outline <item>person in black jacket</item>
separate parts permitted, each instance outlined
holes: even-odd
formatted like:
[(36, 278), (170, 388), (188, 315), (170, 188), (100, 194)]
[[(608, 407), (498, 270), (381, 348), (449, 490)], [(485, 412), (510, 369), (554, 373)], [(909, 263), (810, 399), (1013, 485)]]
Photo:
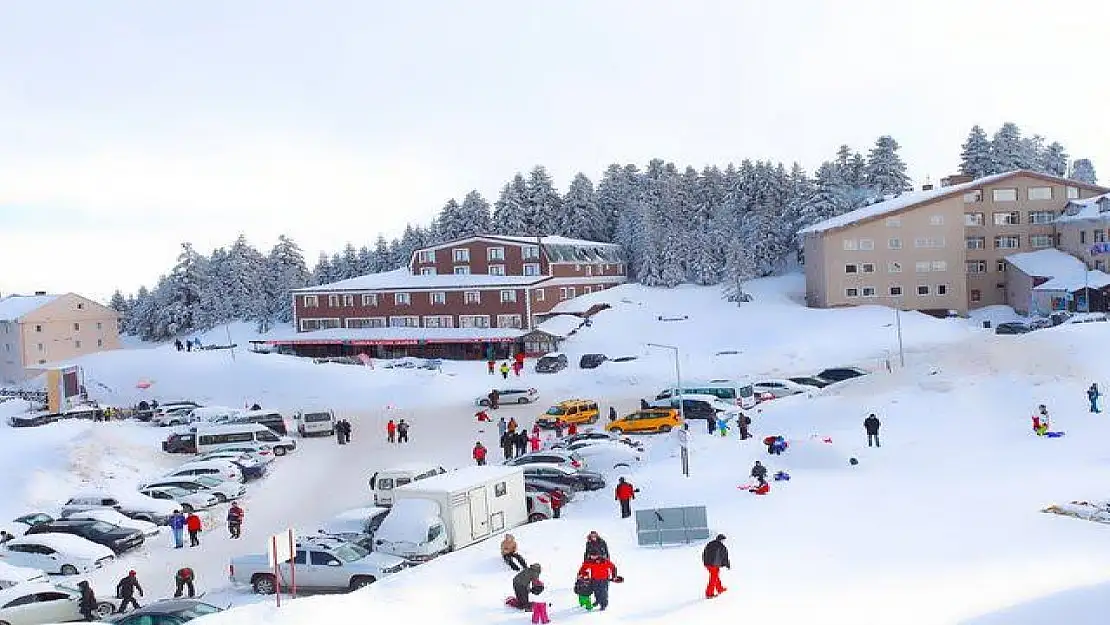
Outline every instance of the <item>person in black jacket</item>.
[(117, 613), (123, 613), (130, 604), (136, 609), (141, 607), (134, 597), (136, 590), (141, 597), (145, 594), (138, 580), (136, 571), (131, 570), (126, 577), (122, 578), (117, 585), (116, 594), (121, 601)]
[(727, 547), (724, 545), (725, 535), (719, 533), (716, 538), (708, 543), (703, 551), (702, 557), (703, 563), (709, 574), (709, 579), (706, 591), (706, 598), (712, 598), (727, 590), (722, 584), (719, 575), (721, 567), (730, 569), (730, 565)]
[(531, 609), (530, 592), (534, 584), (539, 583), (539, 576), (541, 572), (541, 566), (537, 563), (533, 563), (526, 568), (515, 575), (512, 581), (514, 595), (518, 609), (527, 611)]
[(512, 433), (507, 431), (502, 434), (499, 442), (503, 452), (504, 458), (506, 460), (512, 459), (515, 446), (515, 441)]
[(767, 484), (766, 479), (768, 472), (767, 468), (758, 461), (756, 461), (751, 471), (750, 476), (758, 481), (758, 486), (763, 486)]
[(188, 598), (194, 598), (195, 594), (195, 574), (191, 568), (187, 567), (183, 567), (176, 572), (175, 577), (175, 583), (176, 589), (174, 594), (174, 598), (181, 598), (187, 588)]
[(610, 553), (606, 542), (596, 531), (592, 531), (588, 534), (583, 557), (583, 561), (588, 560), (592, 554), (599, 554), (605, 559), (610, 559)]
[(523, 428), (514, 434), (515, 452), (517, 456), (521, 456), (527, 453), (528, 445), (528, 436)]
[(869, 447), (881, 447), (879, 436), (879, 432), (881, 425), (880, 420), (872, 412), (864, 421), (865, 430), (867, 434), (868, 444)]
[(98, 620), (95, 613), (97, 608), (98, 603), (94, 593), (88, 582), (83, 580), (77, 585), (80, 592), (79, 605), (79, 611), (86, 621), (93, 621)]

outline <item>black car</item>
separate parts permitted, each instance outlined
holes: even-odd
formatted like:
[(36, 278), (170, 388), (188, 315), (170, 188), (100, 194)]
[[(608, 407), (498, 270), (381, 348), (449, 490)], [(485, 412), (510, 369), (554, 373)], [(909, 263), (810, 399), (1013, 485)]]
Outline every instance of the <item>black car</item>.
[(131, 612), (107, 618), (105, 622), (121, 625), (181, 625), (200, 617), (224, 611), (223, 609), (203, 602), (190, 599), (173, 599), (158, 602), (141, 607)]
[(829, 383), (835, 383), (867, 375), (867, 371), (853, 367), (837, 367), (826, 369), (814, 376)]
[(535, 371), (541, 373), (554, 373), (565, 369), (568, 365), (568, 361), (565, 354), (557, 353), (543, 355), (537, 362), (535, 366)]
[(787, 378), (791, 381), (800, 384), (817, 388), (824, 388), (830, 384), (828, 381), (822, 380), (816, 377), (809, 376), (807, 377), (797, 377)]
[(540, 480), (560, 485), (572, 486), (578, 490), (592, 491), (604, 488), (606, 484), (604, 477), (600, 473), (586, 470), (571, 470), (553, 465), (532, 464), (523, 466), (524, 475), (526, 483), (536, 480)]
[[(711, 404), (705, 400), (684, 398), (682, 400), (682, 413), (686, 419), (695, 419), (716, 420), (718, 415), (718, 410)], [(649, 403), (650, 407), (679, 409), (679, 401), (677, 397), (658, 400)]]
[(75, 535), (109, 548), (117, 554), (140, 547), (144, 542), (144, 536), (140, 530), (122, 527), (101, 521), (91, 520), (67, 520), (63, 519), (37, 524), (27, 529), (27, 534), (59, 533)]
[(1024, 334), (1029, 332), (1033, 329), (1024, 323), (1018, 322), (1005, 322), (997, 325), (996, 328), (995, 333), (1001, 335), (1011, 335)]
[(603, 354), (592, 353), (588, 354), (584, 354), (580, 359), (579, 366), (582, 369), (590, 369), (597, 368), (607, 360), (607, 356)]

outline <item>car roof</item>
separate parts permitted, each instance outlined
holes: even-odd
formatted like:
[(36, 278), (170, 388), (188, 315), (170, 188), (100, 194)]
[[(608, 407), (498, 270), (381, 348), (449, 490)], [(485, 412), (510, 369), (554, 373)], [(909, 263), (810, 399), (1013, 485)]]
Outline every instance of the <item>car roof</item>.
[(6, 588), (0, 590), (0, 602), (40, 592), (58, 592), (60, 588), (53, 583), (46, 581), (28, 581)]
[(128, 614), (158, 614), (172, 612), (177, 612), (189, 609), (196, 605), (201, 604), (207, 605), (218, 608), (219, 607), (202, 601), (195, 600), (175, 599), (168, 599), (149, 604), (132, 611)]

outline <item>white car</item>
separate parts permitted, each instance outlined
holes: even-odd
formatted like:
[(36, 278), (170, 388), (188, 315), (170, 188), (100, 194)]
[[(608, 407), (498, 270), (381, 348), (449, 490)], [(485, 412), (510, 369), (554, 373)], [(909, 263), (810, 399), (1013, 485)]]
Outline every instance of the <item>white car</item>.
[(115, 557), (111, 549), (71, 534), (51, 533), (43, 533), (26, 536), (8, 541), (0, 553), (0, 558), (12, 565), (39, 569), (49, 574), (75, 575), (89, 571), (112, 562)]
[(142, 487), (170, 487), (179, 488), (190, 492), (210, 494), (216, 497), (218, 503), (223, 503), (240, 498), (246, 494), (246, 489), (241, 483), (222, 480), (218, 478), (209, 476), (173, 477), (167, 476), (143, 483)]
[[(506, 388), (497, 390), (499, 394), (498, 401), (499, 405), (522, 404), (520, 405), (535, 403), (540, 397), (537, 389), (531, 388)], [(490, 405), (488, 395), (484, 395), (475, 399), (475, 405), (482, 407), (487, 407)]]
[(192, 461), (182, 465), (177, 468), (166, 473), (166, 477), (182, 477), (205, 476), (211, 477), (226, 481), (243, 482), (244, 478), (242, 472), (235, 464), (228, 460), (211, 459)]
[(585, 459), (588, 466), (595, 470), (604, 470), (612, 468), (627, 468), (640, 461), (643, 455), (643, 450), (619, 441), (607, 441), (595, 439), (579, 441), (568, 445), (567, 449)]
[(165, 486), (152, 486), (139, 489), (139, 493), (148, 497), (155, 499), (176, 502), (182, 511), (189, 512), (207, 509), (218, 505), (219, 501), (214, 494), (205, 492), (192, 493), (181, 488)]
[[(273, 450), (273, 446), (267, 443), (239, 443), (223, 445), (214, 448), (208, 453), (231, 452), (248, 453), (267, 464), (273, 462), (276, 458)], [(204, 456), (202, 454), (198, 459)]]
[(160, 406), (152, 417), (152, 422), (161, 427), (181, 426), (190, 424), (198, 420), (193, 416), (196, 409), (196, 407), (189, 405), (170, 405), (166, 406)]
[(64, 517), (71, 514), (88, 510), (113, 509), (131, 518), (150, 522), (160, 525), (166, 524), (178, 506), (169, 501), (148, 497), (135, 492), (119, 491), (115, 492), (101, 491), (85, 491), (72, 496), (62, 507), (61, 514)]
[(20, 584), (38, 582), (48, 582), (48, 577), (42, 570), (10, 564), (0, 560), (0, 589), (8, 588)]
[(62, 518), (73, 520), (91, 520), (100, 521), (121, 527), (138, 530), (146, 537), (157, 536), (161, 531), (159, 526), (150, 522), (131, 518), (113, 509), (107, 508), (76, 511)]
[[(81, 614), (79, 605), (80, 593), (78, 589), (46, 582), (37, 582), (0, 590), (0, 622), (9, 625), (35, 625), (79, 621), (85, 620)], [(106, 618), (115, 611), (115, 607), (111, 602), (99, 601), (93, 615), (98, 618)]]
[(756, 394), (766, 393), (778, 398), (810, 392), (814, 388), (786, 379), (762, 379), (753, 384), (753, 388)]

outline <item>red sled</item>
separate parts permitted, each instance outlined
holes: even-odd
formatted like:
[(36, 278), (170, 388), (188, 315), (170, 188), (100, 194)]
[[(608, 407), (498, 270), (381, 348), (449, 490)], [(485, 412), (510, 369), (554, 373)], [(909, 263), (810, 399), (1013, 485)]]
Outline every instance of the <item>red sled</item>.
[(765, 495), (769, 493), (770, 489), (769, 484), (764, 484), (757, 487), (750, 488), (749, 491), (750, 492), (757, 495)]

